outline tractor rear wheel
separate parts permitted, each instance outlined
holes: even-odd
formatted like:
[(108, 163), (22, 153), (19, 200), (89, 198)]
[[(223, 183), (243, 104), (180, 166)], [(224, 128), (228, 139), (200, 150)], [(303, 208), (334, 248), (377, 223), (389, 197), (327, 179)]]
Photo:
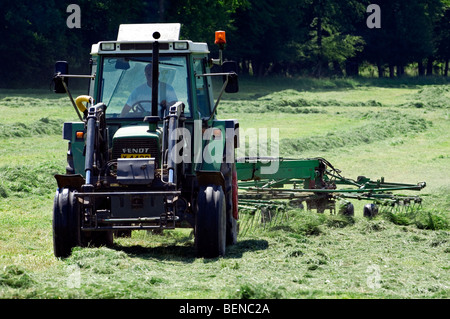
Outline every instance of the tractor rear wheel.
[(223, 162), (221, 171), (224, 177), (225, 183), (225, 190), (224, 190), (226, 206), (226, 245), (233, 245), (237, 243), (238, 229), (238, 187), (237, 180), (236, 163), (227, 163)]
[(221, 186), (214, 185), (200, 186), (197, 201), (197, 210), (195, 226), (195, 243), (196, 253), (198, 257), (214, 258), (225, 254), (226, 240), (226, 209), (225, 196)]
[(79, 207), (75, 196), (74, 195), (75, 192), (67, 188), (62, 188), (57, 191), (54, 199), (53, 214), (53, 240), (54, 254), (56, 257), (65, 258), (70, 256), (72, 249), (80, 244), (80, 216)]

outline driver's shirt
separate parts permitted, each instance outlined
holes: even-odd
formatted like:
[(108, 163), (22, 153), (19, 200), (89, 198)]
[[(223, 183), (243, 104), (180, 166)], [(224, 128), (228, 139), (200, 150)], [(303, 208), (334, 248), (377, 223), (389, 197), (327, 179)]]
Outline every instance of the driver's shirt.
[[(141, 101), (145, 101), (150, 102), (152, 98), (152, 88), (147, 85), (149, 84), (144, 83), (133, 90), (128, 99), (126, 105), (133, 106), (136, 102)], [(159, 90), (158, 94), (159, 104), (163, 101), (169, 103), (177, 101), (177, 97), (175, 91), (172, 86), (164, 82), (160, 82), (159, 86)], [(150, 103), (142, 103), (143, 108), (151, 108)]]

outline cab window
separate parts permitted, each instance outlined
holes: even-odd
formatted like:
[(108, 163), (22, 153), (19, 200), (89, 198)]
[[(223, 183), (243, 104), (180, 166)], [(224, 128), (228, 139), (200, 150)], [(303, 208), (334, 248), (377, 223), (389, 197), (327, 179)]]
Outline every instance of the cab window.
[(194, 58), (193, 63), (195, 77), (196, 93), (198, 105), (198, 110), (200, 117), (205, 117), (209, 116), (211, 112), (210, 107), (209, 99), (207, 78), (204, 76), (198, 76), (205, 74), (205, 58)]
[[(152, 95), (151, 88), (151, 69), (152, 57), (129, 56), (125, 57), (103, 57), (100, 101), (108, 106), (106, 114), (108, 118), (119, 118), (123, 117), (132, 118), (141, 118), (151, 114), (151, 99)], [(182, 101), (185, 105), (185, 116), (191, 117), (188, 83), (187, 61), (185, 56), (159, 56), (159, 89), (158, 98), (159, 112), (167, 111), (169, 106), (175, 102)], [(123, 112), (126, 105), (130, 106), (126, 108), (128, 112)]]

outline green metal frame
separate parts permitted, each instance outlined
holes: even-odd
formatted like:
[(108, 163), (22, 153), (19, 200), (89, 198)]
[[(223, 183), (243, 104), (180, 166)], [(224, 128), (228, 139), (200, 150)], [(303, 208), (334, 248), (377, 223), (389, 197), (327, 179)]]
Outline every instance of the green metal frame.
[[(269, 206), (284, 204), (275, 200), (304, 201), (314, 208), (323, 207), (332, 209), (335, 200), (346, 199), (369, 200), (378, 203), (392, 205), (411, 202), (420, 203), (422, 198), (416, 196), (393, 194), (394, 191), (404, 190), (413, 191), (419, 191), (425, 187), (426, 183), (409, 184), (385, 182), (384, 178), (374, 181), (362, 175), (355, 180), (343, 177), (331, 164), (322, 158), (302, 159), (273, 159), (267, 160), (246, 158), (237, 161), (236, 165), (239, 191), (239, 201), (242, 208)], [(260, 169), (273, 165), (275, 160), (278, 167), (277, 172), (270, 174), (263, 174)]]

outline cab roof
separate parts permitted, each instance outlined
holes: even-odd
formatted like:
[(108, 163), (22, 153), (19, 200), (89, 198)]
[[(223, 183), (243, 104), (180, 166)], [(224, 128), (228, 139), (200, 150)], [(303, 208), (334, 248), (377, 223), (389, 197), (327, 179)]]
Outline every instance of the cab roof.
[(197, 42), (193, 42), (189, 40), (179, 40), (181, 24), (177, 23), (164, 23), (162, 24), (121, 24), (119, 27), (118, 36), (116, 41), (102, 41), (92, 45), (91, 55), (106, 54), (115, 54), (152, 53), (152, 44), (157, 40), (160, 44), (160, 53), (209, 53), (208, 47), (206, 43)]

